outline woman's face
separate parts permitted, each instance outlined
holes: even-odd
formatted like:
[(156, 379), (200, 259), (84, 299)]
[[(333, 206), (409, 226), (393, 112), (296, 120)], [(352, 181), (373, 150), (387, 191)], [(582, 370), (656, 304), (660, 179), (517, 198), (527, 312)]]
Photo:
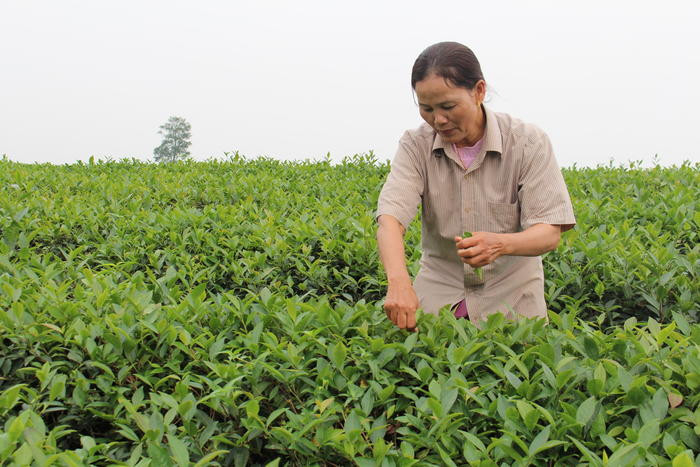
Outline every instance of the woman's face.
[(433, 73), (415, 84), (415, 88), (421, 117), (434, 129), (439, 133), (445, 142), (453, 143), (459, 146), (470, 146), (476, 143), (483, 135), (485, 120), (481, 107), (485, 93), (485, 82), (481, 79), (472, 90), (455, 86), (447, 80)]

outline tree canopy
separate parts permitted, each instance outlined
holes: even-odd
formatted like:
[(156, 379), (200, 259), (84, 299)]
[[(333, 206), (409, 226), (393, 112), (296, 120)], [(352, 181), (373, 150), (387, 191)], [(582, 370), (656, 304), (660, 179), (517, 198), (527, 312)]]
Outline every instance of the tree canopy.
[(181, 159), (187, 158), (190, 154), (189, 150), (191, 134), (191, 126), (184, 118), (171, 116), (166, 123), (160, 126), (159, 134), (163, 135), (163, 140), (161, 144), (154, 149), (154, 157), (157, 162), (172, 162)]

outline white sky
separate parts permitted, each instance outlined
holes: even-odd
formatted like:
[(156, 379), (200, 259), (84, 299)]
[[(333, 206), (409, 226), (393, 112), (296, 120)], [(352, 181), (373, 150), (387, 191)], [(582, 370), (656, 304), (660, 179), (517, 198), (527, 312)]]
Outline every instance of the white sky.
[(192, 155), (199, 160), (224, 157), (224, 152), (237, 150), (249, 157), (262, 155), (283, 159), (321, 159), (329, 151), (333, 160), (374, 149), (378, 159), (392, 159), (401, 133), (421, 123), (410, 87), (410, 71), (415, 58), (428, 44), (451, 39), (472, 47), (480, 61), (488, 84), (497, 91), (490, 106), (541, 126), (550, 136), (561, 166), (586, 166), (642, 160), (647, 166), (656, 154), (661, 165), (700, 161), (700, 1), (478, 1), (285, 1), (20, 1), (0, 0), (0, 153), (15, 161), (67, 163), (91, 157), (152, 159), (152, 151), (161, 141), (158, 129), (172, 114), (186, 118), (192, 124)]

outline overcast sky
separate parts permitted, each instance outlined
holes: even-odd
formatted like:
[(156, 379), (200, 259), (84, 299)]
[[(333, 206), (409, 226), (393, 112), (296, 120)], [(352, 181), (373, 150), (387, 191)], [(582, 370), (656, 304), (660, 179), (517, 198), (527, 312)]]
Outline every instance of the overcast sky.
[(656, 154), (663, 165), (700, 161), (700, 1), (478, 1), (433, 2), (327, 1), (20, 1), (0, 0), (0, 153), (15, 161), (69, 163), (91, 157), (152, 159), (153, 148), (162, 141), (157, 129), (172, 115), (182, 116), (192, 124), (192, 155), (200, 161), (237, 150), (248, 157), (265, 156), (283, 159), (320, 159), (330, 152), (332, 159), (373, 150), (379, 159), (392, 159), (402, 132), (421, 123), (410, 86), (410, 71), (415, 58), (427, 45), (449, 39), (471, 46), (480, 61), (488, 84), (496, 91), (489, 106), (540, 126), (549, 134), (561, 166), (585, 166), (641, 160), (648, 165)]

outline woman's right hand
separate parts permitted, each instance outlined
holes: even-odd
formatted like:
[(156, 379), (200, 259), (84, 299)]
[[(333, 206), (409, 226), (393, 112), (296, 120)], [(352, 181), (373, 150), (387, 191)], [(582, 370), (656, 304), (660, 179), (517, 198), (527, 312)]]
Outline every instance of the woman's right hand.
[(416, 311), (420, 305), (414, 289), (406, 266), (403, 239), (405, 228), (395, 217), (384, 213), (378, 217), (377, 241), (381, 260), (387, 275), (388, 287), (384, 305), (384, 309), (389, 319), (401, 329), (416, 330)]
[(389, 284), (384, 305), (384, 309), (389, 319), (401, 329), (407, 329), (413, 331), (417, 331), (416, 324), (416, 312), (420, 305), (419, 300), (412, 285), (410, 281), (394, 284)]

